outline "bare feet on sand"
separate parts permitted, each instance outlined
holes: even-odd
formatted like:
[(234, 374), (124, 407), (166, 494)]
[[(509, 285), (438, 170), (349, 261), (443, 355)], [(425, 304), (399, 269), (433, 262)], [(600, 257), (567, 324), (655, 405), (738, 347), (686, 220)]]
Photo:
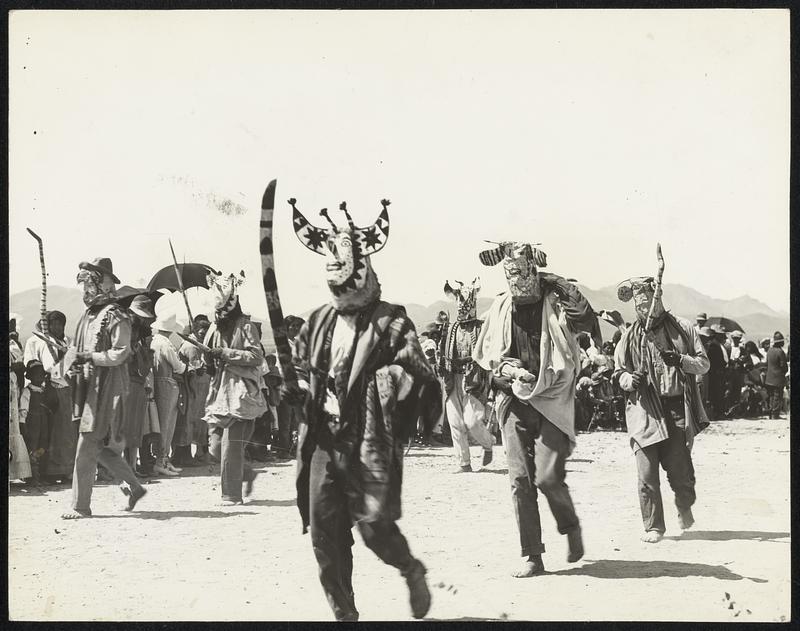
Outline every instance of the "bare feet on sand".
[(512, 576), (516, 578), (526, 578), (544, 574), (545, 572), (544, 566), (540, 556), (536, 557), (529, 557), (524, 563), (521, 569), (516, 571), (512, 572)]
[(644, 533), (641, 538), (641, 541), (647, 543), (656, 543), (660, 541), (663, 537), (663, 533), (658, 531), (652, 530)]
[(678, 517), (679, 525), (682, 530), (687, 530), (691, 528), (695, 522), (692, 512), (690, 508), (684, 509), (679, 509), (678, 513)]
[(61, 515), (61, 518), (67, 520), (73, 520), (92, 517), (90, 510), (86, 512), (75, 509)]

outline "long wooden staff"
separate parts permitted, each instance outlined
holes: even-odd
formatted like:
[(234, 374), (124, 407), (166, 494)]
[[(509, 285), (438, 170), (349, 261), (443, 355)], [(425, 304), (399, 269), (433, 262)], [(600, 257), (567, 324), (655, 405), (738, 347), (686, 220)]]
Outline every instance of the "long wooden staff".
[(186, 294), (182, 279), (182, 273), (178, 265), (171, 239), (169, 239), (169, 243), (178, 284), (179, 290), (183, 298), (189, 319), (190, 330), (195, 333), (194, 321)]
[(644, 354), (646, 349), (647, 335), (652, 324), (654, 309), (662, 294), (662, 281), (665, 264), (660, 243), (657, 243), (657, 253), (658, 269), (656, 279), (653, 299), (652, 299), (642, 336), (640, 351), (640, 370), (644, 369)]
[(288, 340), (275, 272), (273, 240), (273, 221), (276, 180), (271, 180), (268, 185), (262, 199), (262, 209), (260, 223), (260, 253), (262, 265), (263, 285), (268, 308), (269, 317), (285, 387), (290, 392), (295, 390), (297, 385), (297, 377), (292, 358), (291, 349)]
[(47, 295), (47, 278), (43, 247), (43, 242), (40, 236), (33, 232), (30, 228), (26, 228), (30, 235), (37, 241), (38, 245), (41, 271), (42, 283), (40, 301), (40, 324), (42, 333), (47, 336), (49, 332), (47, 317), (46, 299)]

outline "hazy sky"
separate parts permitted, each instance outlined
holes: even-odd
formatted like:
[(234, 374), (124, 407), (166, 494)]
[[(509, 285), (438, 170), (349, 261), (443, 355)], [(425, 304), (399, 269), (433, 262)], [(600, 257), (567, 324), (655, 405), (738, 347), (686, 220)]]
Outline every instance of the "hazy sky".
[[(160, 12), (16, 11), (10, 17), (10, 292), (36, 287), (41, 279), (35, 242), (24, 230), (28, 225), (44, 237), (50, 284), (73, 286), (78, 261), (109, 255), (124, 284), (139, 284), (171, 261), (167, 238), (172, 237), (179, 258), (248, 274), (242, 305), (257, 317), (266, 317), (257, 247), (260, 198), (269, 179), (277, 178), (276, 267), (285, 312), (301, 312), (327, 300), (322, 258), (303, 248), (293, 233), (287, 198), (294, 196), (311, 222), (324, 225), (317, 212), (326, 205), (339, 220), (338, 204), (345, 199), (357, 224), (367, 225), (377, 217), (383, 196), (392, 199), (390, 242), (373, 260), (388, 300), (427, 304), (442, 297), (444, 279), (482, 277), (485, 296), (504, 288), (502, 269), (481, 267), (477, 255), (485, 239), (541, 241), (552, 271), (597, 288), (655, 270), (655, 241), (661, 240), (666, 258), (665, 282), (686, 284), (714, 297), (731, 298), (746, 293), (787, 311), (789, 302), (789, 12), (780, 10), (344, 12), (278, 11)], [(225, 200), (241, 205), (240, 214), (222, 214)]]

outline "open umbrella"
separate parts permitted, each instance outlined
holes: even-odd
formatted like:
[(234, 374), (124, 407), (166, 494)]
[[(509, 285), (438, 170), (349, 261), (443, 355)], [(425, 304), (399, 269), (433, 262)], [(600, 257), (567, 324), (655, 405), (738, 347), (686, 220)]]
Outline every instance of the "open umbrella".
[(724, 328), (728, 332), (737, 331), (745, 332), (743, 327), (738, 323), (732, 319), (720, 316), (716, 316), (707, 319), (705, 326), (711, 326), (716, 324)]
[[(182, 263), (184, 264), (176, 264), (180, 271), (184, 289), (196, 287), (208, 288), (206, 277), (210, 273), (218, 273), (211, 267), (201, 263)], [(169, 265), (156, 273), (147, 285), (147, 290), (151, 291), (155, 291), (159, 289), (167, 289), (173, 291), (179, 291), (181, 288), (175, 270), (175, 265)]]

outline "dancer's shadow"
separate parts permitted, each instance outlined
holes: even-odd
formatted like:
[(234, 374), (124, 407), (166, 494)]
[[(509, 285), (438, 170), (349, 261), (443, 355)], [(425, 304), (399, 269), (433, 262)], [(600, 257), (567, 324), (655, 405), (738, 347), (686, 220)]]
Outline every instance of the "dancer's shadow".
[(154, 511), (130, 512), (122, 514), (106, 515), (95, 515), (90, 519), (124, 518), (167, 520), (174, 518), (223, 518), (234, 517), (242, 515), (258, 515), (259, 513), (251, 511), (201, 510), (177, 510), (175, 511)]
[(296, 499), (282, 500), (275, 500), (265, 499), (263, 500), (253, 500), (247, 501), (246, 506), (260, 506), (281, 507), (296, 506), (297, 501)]
[(688, 540), (711, 541), (753, 540), (758, 541), (771, 541), (776, 542), (780, 539), (791, 537), (789, 532), (742, 531), (699, 531), (689, 530), (680, 535), (664, 537), (668, 540)]
[(690, 577), (694, 576), (716, 578), (722, 580), (739, 580), (746, 579), (759, 583), (767, 583), (765, 579), (745, 577), (735, 573), (724, 566), (661, 560), (646, 561), (628, 560), (598, 560), (589, 562), (583, 566), (551, 572), (555, 575), (576, 575), (607, 579), (633, 578), (638, 579), (665, 577)]
[(481, 469), (476, 472), (478, 473), (499, 474), (504, 475), (508, 475), (508, 471), (507, 467), (502, 469)]
[(587, 459), (569, 458), (565, 461), (571, 463), (593, 463), (596, 462), (592, 459)]

